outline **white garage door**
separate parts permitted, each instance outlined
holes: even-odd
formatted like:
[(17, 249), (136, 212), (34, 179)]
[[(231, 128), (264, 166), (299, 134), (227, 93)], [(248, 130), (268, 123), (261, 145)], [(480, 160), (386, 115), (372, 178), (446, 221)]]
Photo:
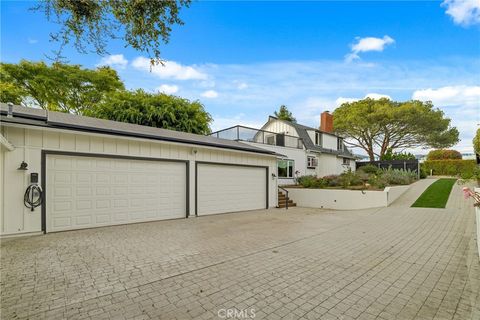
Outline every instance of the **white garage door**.
[(186, 217), (186, 164), (182, 162), (150, 161), (112, 158), (58, 155), (49, 154), (46, 158), (46, 231), (50, 232), (147, 221), (177, 218)]
[(208, 164), (198, 163), (197, 168), (197, 215), (203, 215), (251, 210), (261, 209), (265, 209), (267, 205), (266, 168), (260, 167), (234, 166), (230, 165)]

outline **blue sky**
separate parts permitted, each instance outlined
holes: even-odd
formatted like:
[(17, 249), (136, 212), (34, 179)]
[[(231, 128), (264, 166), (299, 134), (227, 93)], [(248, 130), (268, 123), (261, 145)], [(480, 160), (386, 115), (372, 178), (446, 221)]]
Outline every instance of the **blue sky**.
[[(72, 48), (67, 48), (64, 53), (70, 62), (92, 68), (101, 64), (108, 64), (115, 68), (128, 87), (171, 93), (194, 100), (201, 100), (214, 118), (213, 130), (240, 123), (258, 128), (280, 104), (286, 104), (301, 123), (318, 127), (319, 115), (323, 110), (334, 110), (341, 102), (366, 97), (387, 96), (394, 100), (422, 99), (431, 100), (449, 116), (460, 131), (462, 140), (455, 148), (465, 152), (471, 151), (471, 140), (480, 120), (480, 0), (449, 0), (445, 1), (393, 2), (195, 2), (181, 13), (186, 25), (174, 27), (170, 42), (161, 48), (163, 57), (167, 62), (165, 67), (157, 67), (151, 72), (144, 54), (123, 46), (119, 41), (109, 42), (109, 55), (102, 57), (92, 53), (87, 55), (79, 54)], [(42, 60), (58, 45), (49, 42), (49, 33), (58, 29), (55, 24), (46, 22), (41, 13), (28, 10), (33, 6), (32, 2), (1, 1), (1, 62), (16, 62), (21, 59)]]

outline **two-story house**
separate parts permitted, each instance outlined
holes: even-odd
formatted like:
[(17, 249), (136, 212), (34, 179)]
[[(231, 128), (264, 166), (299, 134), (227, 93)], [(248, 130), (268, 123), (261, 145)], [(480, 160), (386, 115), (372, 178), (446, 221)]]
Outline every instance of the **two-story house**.
[(293, 184), (295, 178), (305, 175), (315, 175), (319, 177), (334, 174), (340, 174), (348, 169), (355, 170), (355, 156), (346, 148), (343, 138), (333, 133), (333, 116), (327, 111), (321, 114), (319, 128), (308, 127), (297, 123), (278, 119), (270, 116), (267, 122), (259, 129), (251, 128), (239, 125), (218, 131), (211, 134), (216, 137), (240, 141), (275, 152), (280, 155), (277, 164), (278, 185)]

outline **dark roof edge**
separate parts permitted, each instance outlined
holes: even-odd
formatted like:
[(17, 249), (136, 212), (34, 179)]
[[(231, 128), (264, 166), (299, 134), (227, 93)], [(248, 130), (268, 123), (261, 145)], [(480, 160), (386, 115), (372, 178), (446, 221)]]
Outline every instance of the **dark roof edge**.
[(298, 123), (285, 120), (279, 119), (273, 116), (269, 116), (269, 120), (275, 120), (280, 121), (284, 123), (288, 124), (294, 127), (295, 129), (310, 130), (326, 134), (334, 136), (343, 139), (343, 137), (334, 133), (330, 132), (323, 131), (317, 128), (306, 126)]
[[(12, 117), (27, 118), (25, 119), (41, 120), (46, 121), (47, 119), (46, 115), (41, 115), (29, 114), (21, 113), (14, 111), (13, 111), (12, 115), (14, 116)], [(8, 113), (8, 111), (5, 111), (0, 109), (0, 115), (5, 115), (5, 117)]]
[[(152, 140), (172, 142), (193, 145), (198, 145), (218, 148), (221, 149), (228, 149), (240, 151), (270, 155), (276, 155), (276, 153), (265, 149), (254, 149), (231, 146), (215, 144), (216, 143), (200, 142), (196, 141), (194, 142), (189, 140), (164, 137), (135, 133), (127, 133), (122, 131), (110, 130), (103, 130), (100, 128), (83, 127), (83, 126), (66, 125), (61, 123), (47, 122), (49, 123), (34, 123), (27, 121), (23, 122), (15, 121), (9, 121), (13, 118), (8, 118), (4, 116), (2, 118), (2, 122), (17, 124), (29, 125), (49, 128), (58, 129), (63, 129), (76, 131), (97, 133), (114, 135), (118, 136), (129, 137), (144, 138)], [(23, 117), (23, 114), (12, 119), (19, 118), (29, 120), (29, 117)], [(40, 118), (35, 120), (41, 120)]]

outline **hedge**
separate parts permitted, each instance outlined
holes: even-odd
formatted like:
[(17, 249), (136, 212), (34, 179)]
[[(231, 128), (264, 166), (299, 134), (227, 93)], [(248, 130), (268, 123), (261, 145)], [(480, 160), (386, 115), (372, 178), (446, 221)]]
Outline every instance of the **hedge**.
[(469, 178), (473, 176), (477, 165), (475, 160), (426, 160), (422, 165), (428, 175), (433, 169), (433, 175), (462, 176), (461, 177)]
[(429, 152), (427, 156), (427, 160), (442, 160), (453, 159), (458, 160), (462, 159), (462, 157), (461, 153), (455, 150), (437, 149), (439, 150), (433, 150)]

